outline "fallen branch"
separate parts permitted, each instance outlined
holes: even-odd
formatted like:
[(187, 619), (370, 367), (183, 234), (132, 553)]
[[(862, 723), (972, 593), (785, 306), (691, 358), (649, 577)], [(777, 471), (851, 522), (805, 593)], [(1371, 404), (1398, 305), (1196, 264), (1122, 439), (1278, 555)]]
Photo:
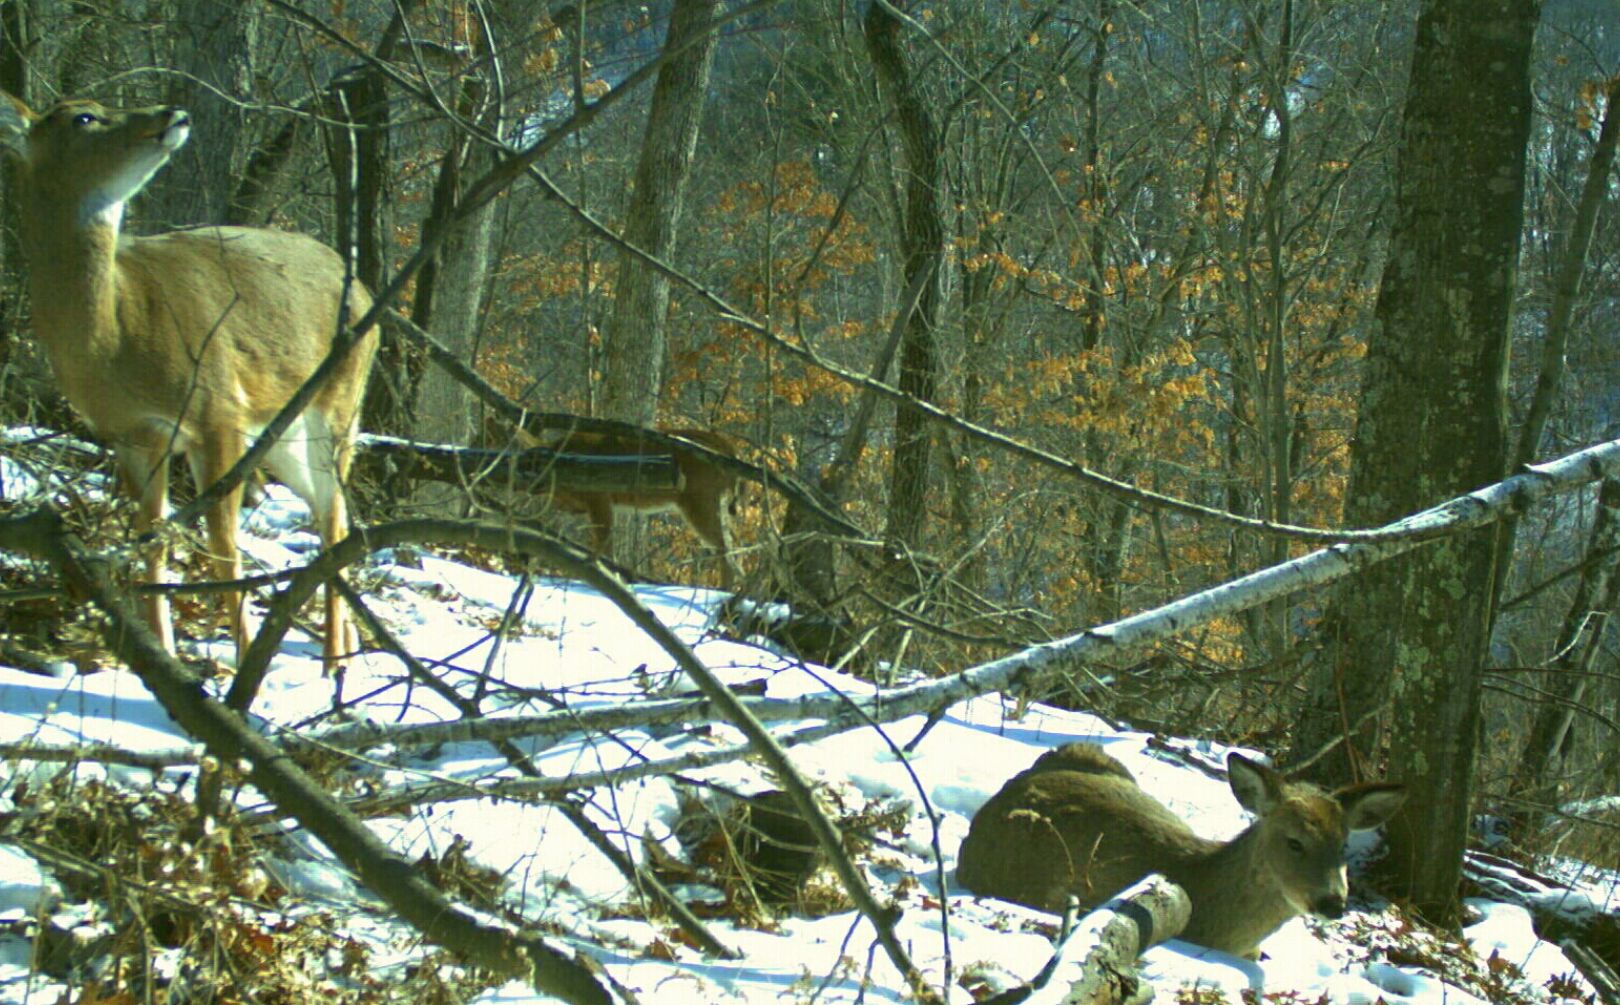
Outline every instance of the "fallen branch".
[[(759, 721), (819, 718), (851, 728), (871, 722), (883, 723), (918, 714), (931, 714), (967, 699), (991, 692), (1037, 690), (1046, 676), (1091, 664), (1118, 660), (1131, 651), (1288, 594), (1328, 583), (1422, 544), (1437, 526), (1464, 531), (1501, 518), (1534, 502), (1620, 473), (1620, 439), (1572, 454), (1389, 525), (1388, 529), (1419, 527), (1426, 533), (1372, 543), (1336, 545), (1085, 632), (1028, 648), (948, 677), (859, 696), (829, 694), (788, 700), (734, 699)], [(469, 739), (501, 739), (714, 720), (725, 716), (717, 705), (706, 698), (591, 707), (483, 722), (391, 727), (360, 723), (319, 734), (323, 742), (352, 749), (384, 742), (403, 745)], [(378, 525), (355, 533), (377, 547), (401, 542), (418, 533), (430, 540), (430, 531), (410, 532), (406, 523)], [(511, 545), (505, 528), (472, 528), (456, 532), (493, 548)], [(321, 579), (311, 576), (305, 586), (311, 593)]]
[(422, 442), (365, 433), (356, 441), (361, 468), (375, 467), (388, 476), (443, 482), (462, 486), (481, 483), (490, 488), (513, 488), (536, 496), (548, 496), (557, 490), (592, 493), (682, 489), (682, 479), (672, 454), (654, 452), (633, 456), (602, 456), (563, 452), (541, 447), (524, 450), (501, 450)]
[(1620, 978), (1610, 966), (1590, 948), (1578, 942), (1564, 942), (1561, 947), (1569, 958), (1598, 993), (1599, 999), (1607, 1005), (1620, 1005)]
[(1544, 940), (1562, 945), (1573, 943), (1582, 946), (1611, 970), (1620, 970), (1620, 908), (1596, 903), (1589, 894), (1559, 880), (1507, 859), (1472, 850), (1465, 853), (1463, 871), (1464, 881), (1471, 883), (1491, 899), (1516, 904), (1526, 909), (1531, 915), (1536, 933)]
[[(737, 761), (758, 752), (750, 743), (741, 743), (658, 760), (648, 760), (618, 767), (536, 779), (528, 778), (495, 777), (476, 781), (435, 779), (418, 784), (377, 791), (345, 800), (345, 805), (360, 816), (388, 815), (409, 806), (477, 800), (556, 800), (586, 789), (623, 784), (651, 777), (667, 777)], [(849, 731), (850, 725), (822, 723), (772, 735), (772, 740), (785, 749), (821, 740)], [(302, 743), (319, 750), (323, 748), (308, 738), (289, 733), (288, 745), (297, 751)], [(268, 822), (276, 818), (273, 810), (258, 815), (244, 814), (251, 822)]]
[(174, 767), (195, 766), (199, 760), (198, 754), (189, 748), (175, 751), (145, 753), (100, 743), (87, 743), (68, 746), (44, 745), (30, 741), (0, 743), (0, 759), (10, 763), (20, 761), (75, 764), (88, 762), (146, 769), (156, 774)]
[(993, 996), (985, 1001), (997, 1005), (1121, 1005), (1150, 999), (1153, 991), (1136, 977), (1133, 966), (1143, 950), (1180, 934), (1190, 917), (1190, 899), (1183, 889), (1159, 874), (1149, 875), (1084, 916), (1065, 939), (1060, 940), (1050, 961), (1030, 983)]
[(73, 596), (92, 602), (103, 614), (102, 633), (111, 650), (133, 670), (176, 722), (223, 763), (247, 763), (249, 781), (315, 836), (371, 890), (432, 941), (460, 953), (475, 964), (509, 976), (526, 975), (538, 990), (569, 1002), (608, 1005), (616, 1000), (587, 958), (572, 956), (533, 934), (499, 928), (482, 921), (445, 897), (415, 866), (403, 859), (240, 717), (207, 696), (199, 681), (165, 651), (122, 593), (108, 582), (103, 564), (87, 554), (53, 511), (43, 510), (0, 523), (0, 545), (52, 563)]

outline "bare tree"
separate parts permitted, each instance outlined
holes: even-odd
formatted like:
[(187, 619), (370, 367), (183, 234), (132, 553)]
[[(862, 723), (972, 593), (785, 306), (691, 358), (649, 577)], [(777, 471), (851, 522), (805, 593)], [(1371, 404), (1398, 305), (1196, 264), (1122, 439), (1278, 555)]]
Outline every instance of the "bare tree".
[[(623, 234), (625, 241), (660, 258), (667, 258), (678, 235), (715, 48), (715, 18), (722, 6), (715, 0), (675, 0), (664, 48), (665, 59), (655, 85)], [(615, 303), (605, 333), (605, 381), (602, 403), (605, 416), (652, 424), (662, 386), (669, 294), (669, 279), (626, 252), (621, 255)]]
[[(940, 306), (939, 287), (945, 228), (941, 208), (942, 173), (939, 130), (898, 42), (902, 23), (895, 10), (880, 0), (869, 5), (863, 28), (867, 46), (879, 79), (892, 107), (905, 154), (904, 207), (901, 223), (901, 251), (908, 288), (917, 290), (915, 302), (900, 305), (908, 313), (900, 348), (898, 387), (911, 396), (930, 403), (936, 398), (937, 372), (936, 331)], [(895, 541), (917, 545), (926, 512), (932, 432), (923, 416), (903, 407), (897, 411), (889, 487), (887, 533)]]
[[(1530, 56), (1540, 5), (1534, 0), (1427, 0), (1419, 18), (1398, 158), (1395, 225), (1369, 344), (1351, 463), (1346, 522), (1365, 527), (1497, 480), (1505, 468), (1507, 351), (1523, 210), (1525, 153), (1531, 116)], [(1296, 735), (1296, 749), (1314, 752), (1387, 702), (1389, 776), (1410, 783), (1414, 796), (1390, 828), (1391, 860), (1403, 895), (1438, 919), (1455, 915), (1479, 730), (1481, 684), (1493, 614), (1496, 531), (1488, 529), (1442, 540), (1374, 572), (1337, 599), (1322, 660), (1313, 679), (1312, 711)], [(1339, 774), (1361, 772), (1353, 758), (1377, 754), (1367, 736), (1352, 732)]]
[[(437, 336), (441, 343), (464, 359), (475, 359), (493, 253), (494, 203), (485, 204), (456, 222), (437, 258), (422, 270), (412, 311), (413, 322)], [(474, 434), (474, 416), (464, 389), (439, 368), (426, 366), (410, 394), (413, 435), (426, 440), (445, 443), (469, 443)], [(469, 179), (477, 177), (495, 163), (492, 147), (461, 129), (455, 129), (444, 153), (426, 227), (447, 227)], [(484, 54), (489, 73), (470, 73), (459, 80), (459, 115), (488, 135), (501, 136), (503, 119), (499, 69), (495, 51), (491, 45)]]

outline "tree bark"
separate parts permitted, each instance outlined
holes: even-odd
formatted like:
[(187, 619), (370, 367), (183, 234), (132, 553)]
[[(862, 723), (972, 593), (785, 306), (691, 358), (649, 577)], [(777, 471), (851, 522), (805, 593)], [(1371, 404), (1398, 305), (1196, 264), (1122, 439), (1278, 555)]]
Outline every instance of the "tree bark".
[[(676, 242), (712, 65), (716, 34), (713, 22), (723, 6), (715, 0), (675, 0), (664, 49), (666, 60), (658, 73), (623, 235), (626, 242), (660, 259), (667, 259)], [(621, 256), (614, 305), (605, 333), (605, 379), (601, 405), (604, 416), (649, 425), (654, 424), (662, 382), (669, 297), (669, 279), (626, 251)]]
[[(336, 227), (333, 244), (350, 261), (356, 277), (371, 291), (383, 290), (392, 219), (389, 187), (391, 120), (385, 84), (377, 72), (361, 68), (334, 81), (330, 86), (326, 146), (336, 194), (334, 208)], [(373, 374), (362, 409), (362, 427), (377, 432), (408, 433), (402, 390), (411, 383), (411, 361), (406, 346), (383, 330)]]
[[(940, 197), (943, 177), (938, 129), (899, 46), (900, 19), (880, 0), (869, 5), (863, 26), (866, 42), (877, 76), (893, 107), (907, 161), (901, 240), (907, 289), (918, 289), (917, 302), (908, 319), (900, 349), (898, 389), (915, 398), (932, 403), (936, 397), (937, 369), (936, 334), (940, 298), (939, 281), (945, 230)], [(911, 409), (899, 408), (896, 413), (886, 536), (909, 545), (917, 545), (925, 516), (931, 452), (931, 429), (925, 417)]]
[(283, 197), (287, 171), (308, 121), (302, 114), (290, 117), (249, 155), (240, 180), (231, 197), (224, 223), (233, 226), (264, 227), (269, 225), (278, 200)]
[[(443, 346), (470, 363), (475, 362), (494, 245), (494, 203), (489, 201), (459, 221), (448, 234), (436, 258), (419, 276), (412, 314), (415, 324), (434, 333)], [(478, 432), (469, 395), (449, 373), (424, 363), (408, 390), (406, 409), (414, 437), (446, 443), (471, 443)], [(494, 164), (491, 150), (455, 128), (442, 162), (426, 227), (444, 228), (458, 207), (467, 178), (477, 177)], [(460, 113), (497, 137), (502, 131), (499, 95), (491, 96), (484, 81), (470, 76), (462, 81)], [(457, 493), (432, 492), (416, 500), (434, 509), (455, 508)]]
[(168, 100), (190, 112), (193, 139), (173, 157), (144, 200), (144, 217), (157, 229), (226, 222), (229, 203), (253, 133), (246, 110), (218, 95), (252, 96), (259, 17), (252, 5), (221, 3), (216, 0), (183, 0), (173, 23), (177, 32), (172, 68), (181, 72), (169, 78), (175, 84)]
[[(1584, 697), (1605, 631), (1620, 595), (1620, 479), (1605, 479), (1602, 483), (1582, 574), (1558, 637), (1545, 700), (1537, 710), (1517, 765), (1512, 787), (1516, 795), (1532, 803), (1556, 803), (1556, 792), (1547, 784), (1550, 767), (1563, 748), (1577, 708)], [(1518, 815), (1522, 827), (1536, 815), (1524, 811)]]
[[(1525, 153), (1530, 121), (1529, 60), (1539, 9), (1538, 0), (1427, 0), (1421, 8), (1397, 164), (1396, 217), (1365, 366), (1346, 504), (1346, 523), (1366, 527), (1499, 479), (1505, 467), (1507, 350), (1523, 207)], [(1313, 700), (1296, 738), (1296, 751), (1313, 751), (1389, 700), (1389, 775), (1410, 785), (1413, 794), (1388, 831), (1397, 892), (1439, 922), (1454, 918), (1479, 729), (1482, 675), (1492, 621), (1496, 531), (1487, 529), (1449, 537), (1382, 567), (1337, 596), (1323, 658), (1312, 682)], [(1347, 743), (1351, 757), (1377, 754), (1366, 735)], [(1339, 760), (1339, 774), (1361, 773), (1361, 764)]]

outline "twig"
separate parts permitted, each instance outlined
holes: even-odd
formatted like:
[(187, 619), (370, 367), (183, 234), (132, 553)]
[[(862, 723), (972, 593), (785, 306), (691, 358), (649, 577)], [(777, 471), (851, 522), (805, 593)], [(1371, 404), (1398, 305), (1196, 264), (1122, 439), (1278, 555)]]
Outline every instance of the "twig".
[[(628, 882), (650, 892), (663, 904), (677, 924), (704, 951), (728, 959), (739, 959), (739, 954), (719, 941), (686, 905), (645, 868), (637, 865), (608, 841), (578, 807), (564, 799), (548, 800), (594, 845), (619, 869)], [(459, 711), (466, 720), (478, 720), (484, 717), (478, 703), (462, 697), (456, 690), (425, 669), (398, 641), (345, 581), (336, 578), (335, 583), (370, 633), (407, 666), (409, 672)], [(492, 745), (517, 770), (528, 778), (537, 780), (544, 777), (531, 759), (509, 740), (498, 740)], [(584, 560), (584, 553), (579, 551), (580, 560)]]

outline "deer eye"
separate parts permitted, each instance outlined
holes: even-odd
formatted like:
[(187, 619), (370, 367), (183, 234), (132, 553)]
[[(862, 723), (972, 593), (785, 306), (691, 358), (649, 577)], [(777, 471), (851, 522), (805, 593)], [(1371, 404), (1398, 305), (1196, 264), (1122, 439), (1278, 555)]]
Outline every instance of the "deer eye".
[(75, 126), (82, 127), (94, 124), (98, 124), (103, 121), (99, 116), (89, 112), (81, 112), (73, 117), (71, 121)]
[(1290, 851), (1295, 854), (1302, 855), (1305, 851), (1305, 847), (1302, 841), (1297, 838), (1291, 837), (1287, 839), (1287, 846)]

